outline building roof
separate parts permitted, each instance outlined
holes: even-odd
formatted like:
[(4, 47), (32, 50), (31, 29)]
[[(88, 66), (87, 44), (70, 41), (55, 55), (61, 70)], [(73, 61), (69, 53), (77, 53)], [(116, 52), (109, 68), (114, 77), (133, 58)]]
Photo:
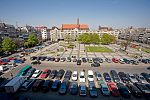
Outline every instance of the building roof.
[(78, 24), (62, 24), (62, 29), (73, 29), (77, 28), (82, 29), (89, 29), (88, 25), (86, 24), (82, 24), (76, 25)]

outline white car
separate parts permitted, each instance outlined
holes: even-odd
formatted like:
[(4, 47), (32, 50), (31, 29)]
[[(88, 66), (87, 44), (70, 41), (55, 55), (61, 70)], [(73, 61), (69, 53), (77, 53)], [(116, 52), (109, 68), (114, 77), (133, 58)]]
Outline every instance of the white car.
[(79, 78), (80, 82), (85, 82), (85, 73), (82, 71), (81, 70)]
[(73, 81), (77, 81), (78, 77), (78, 72), (76, 71), (74, 71), (72, 75), (72, 79)]
[(33, 73), (32, 78), (37, 78), (42, 72), (43, 71), (37, 70)]
[(130, 73), (128, 74), (126, 75), (128, 75), (131, 82), (134, 83), (138, 82), (138, 81), (134, 75)]
[(88, 81), (91, 81), (89, 82), (94, 81), (94, 74), (92, 70), (88, 70)]

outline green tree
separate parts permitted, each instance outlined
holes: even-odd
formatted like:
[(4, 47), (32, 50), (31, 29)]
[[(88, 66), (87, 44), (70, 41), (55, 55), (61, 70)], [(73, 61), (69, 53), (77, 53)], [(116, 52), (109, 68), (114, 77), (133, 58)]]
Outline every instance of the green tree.
[(94, 33), (92, 34), (90, 34), (91, 43), (96, 44), (98, 44), (100, 42), (100, 38), (98, 34)]
[(116, 41), (116, 40), (115, 36), (111, 35), (105, 33), (105, 35), (104, 33), (101, 37), (101, 43), (105, 45), (107, 45), (111, 43)]
[(6, 52), (14, 51), (16, 48), (17, 47), (14, 41), (10, 38), (5, 38), (2, 42), (2, 49), (5, 53)]
[(68, 42), (68, 45), (72, 39), (70, 35), (71, 34), (67, 34), (67, 36), (66, 34), (64, 40)]
[(37, 37), (33, 34), (30, 34), (27, 40), (24, 44), (24, 46), (29, 47), (35, 46), (38, 42), (38, 41)]

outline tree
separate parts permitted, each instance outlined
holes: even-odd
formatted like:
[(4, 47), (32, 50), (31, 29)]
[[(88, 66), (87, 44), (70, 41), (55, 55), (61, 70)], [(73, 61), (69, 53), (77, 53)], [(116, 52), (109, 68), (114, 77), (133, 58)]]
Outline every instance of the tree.
[(90, 34), (91, 43), (96, 44), (98, 44), (100, 42), (100, 38), (98, 34), (94, 33), (92, 34)]
[(72, 39), (71, 38), (70, 34), (69, 34), (65, 35), (65, 36), (64, 40), (68, 42), (68, 45)]
[(2, 49), (5, 53), (6, 52), (14, 51), (16, 48), (17, 47), (14, 41), (10, 38), (5, 38), (2, 42)]
[(34, 34), (30, 34), (27, 40), (24, 44), (24, 46), (29, 47), (31, 47), (37, 44), (38, 43), (38, 39), (37, 38)]
[(116, 41), (116, 40), (115, 36), (111, 35), (105, 33), (105, 35), (104, 33), (101, 37), (101, 43), (105, 45), (107, 45), (111, 43)]

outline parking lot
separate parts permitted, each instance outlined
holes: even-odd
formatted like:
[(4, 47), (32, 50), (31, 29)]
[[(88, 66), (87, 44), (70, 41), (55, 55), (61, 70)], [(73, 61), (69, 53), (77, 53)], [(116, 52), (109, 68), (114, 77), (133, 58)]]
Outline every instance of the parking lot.
[[(26, 65), (31, 65), (31, 62), (30, 57), (35, 56), (40, 56), (59, 57), (70, 57), (75, 56), (78, 58), (84, 58), (82, 57), (89, 58), (93, 58), (97, 57), (104, 58), (108, 58), (113, 59), (111, 58), (116, 58), (120, 59), (121, 58), (125, 58), (132, 59), (132, 58), (125, 54), (120, 52), (108, 53), (87, 52), (85, 50), (85, 46), (87, 45), (81, 44), (76, 44), (76, 47), (72, 49), (67, 49), (61, 46), (59, 46), (59, 43), (55, 43), (42, 49), (43, 50), (39, 50), (34, 53), (30, 54), (30, 56), (25, 56), (26, 60), (27, 58), (26, 62), (20, 65), (4, 74), (3, 73), (3, 77), (10, 78), (12, 77), (11, 74), (14, 76), (18, 73), (21, 68)], [(138, 65), (127, 64), (113, 63), (106, 63), (108, 62), (101, 63), (100, 67), (91, 67), (91, 64), (89, 63), (83, 63), (80, 65), (78, 65), (74, 62), (57, 62), (45, 61), (41, 61), (41, 64), (39, 65), (32, 65), (32, 67), (40, 70), (43, 71), (46, 69), (55, 70), (53, 69), (59, 70), (61, 69), (74, 71), (78, 71), (78, 73), (83, 70), (85, 70), (86, 83), (86, 86), (88, 86), (87, 75), (88, 70), (92, 70), (93, 72), (98, 71), (101, 73), (107, 72), (109, 73), (112, 69), (117, 71), (118, 72), (122, 71), (123, 72), (128, 73), (132, 73), (132, 74), (136, 73), (140, 73), (144, 72), (149, 73), (149, 70), (147, 70), (148, 64), (139, 63)], [(71, 100), (69, 99), (78, 100), (78, 99), (85, 100), (90, 100), (94, 98), (90, 98), (88, 92), (86, 97), (83, 97), (79, 96), (79, 92), (77, 95), (70, 95), (67, 91), (67, 94), (62, 96), (63, 95), (59, 95), (58, 92), (54, 92), (50, 91), (47, 93), (40, 93), (42, 92), (35, 93), (30, 90), (27, 92), (18, 92), (18, 93), (14, 95), (14, 97), (18, 97), (22, 96), (31, 98), (31, 100), (48, 99), (55, 100), (59, 100), (61, 99), (66, 100), (64, 99)], [(98, 99), (108, 100), (112, 100), (110, 99), (117, 100), (144, 100), (144, 98), (134, 98), (132, 95), (130, 99), (125, 99), (120, 96), (119, 97), (107, 96), (107, 97), (102, 95), (96, 80), (95, 75), (94, 77), (94, 81), (96, 85), (97, 91), (98, 89), (98, 97), (93, 99), (100, 100)], [(60, 48), (64, 48), (64, 51), (59, 51)], [(78, 79), (78, 84), (80, 84), (79, 80)], [(61, 82), (63, 79), (62, 77)], [(45, 79), (50, 79), (48, 78), (47, 78)]]

